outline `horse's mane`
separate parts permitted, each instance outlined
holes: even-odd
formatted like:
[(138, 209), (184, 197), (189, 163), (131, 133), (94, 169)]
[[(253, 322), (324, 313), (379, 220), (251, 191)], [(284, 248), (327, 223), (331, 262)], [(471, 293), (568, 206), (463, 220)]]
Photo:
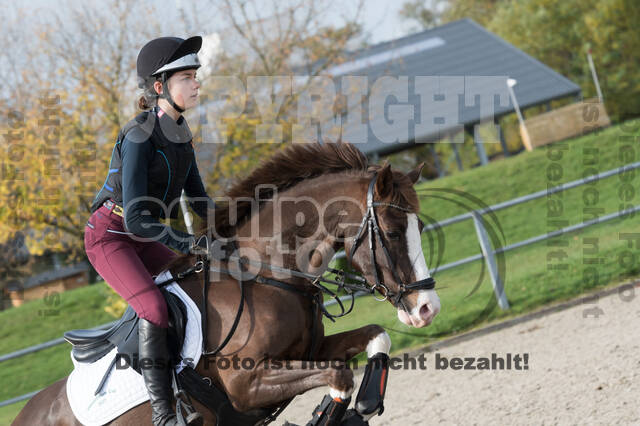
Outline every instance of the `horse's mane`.
[[(271, 157), (263, 162), (245, 178), (238, 181), (225, 193), (227, 202), (216, 202), (217, 206), (214, 213), (216, 236), (227, 238), (232, 237), (239, 226), (246, 222), (252, 213), (252, 204), (266, 201), (273, 198), (275, 191), (280, 192), (295, 185), (304, 180), (328, 174), (342, 172), (355, 172), (363, 175), (381, 169), (380, 165), (369, 165), (367, 157), (352, 144), (338, 141), (334, 143), (292, 144), (277, 152)], [(390, 201), (397, 204), (408, 206), (414, 211), (419, 211), (418, 199), (407, 176), (401, 172), (393, 171), (394, 186), (395, 190)], [(167, 265), (167, 269), (184, 264), (188, 256), (179, 256)], [(207, 226), (213, 225), (210, 223), (195, 233), (200, 236), (208, 231)], [(231, 222), (230, 212), (235, 212), (235, 221)], [(236, 205), (229, 207), (228, 202), (232, 202)]]
[[(341, 142), (320, 144), (316, 143), (292, 144), (274, 154), (245, 178), (235, 183), (225, 194), (226, 200), (233, 200), (236, 205), (230, 208), (223, 202), (215, 211), (215, 228), (219, 235), (226, 237), (233, 235), (235, 229), (245, 221), (252, 213), (252, 199), (254, 204), (258, 201), (263, 202), (273, 198), (275, 192), (281, 192), (295, 185), (304, 180), (327, 174), (345, 171), (356, 171), (365, 172), (368, 168), (368, 161), (366, 156), (352, 144)], [(229, 215), (232, 210), (235, 214), (235, 223), (231, 223)]]

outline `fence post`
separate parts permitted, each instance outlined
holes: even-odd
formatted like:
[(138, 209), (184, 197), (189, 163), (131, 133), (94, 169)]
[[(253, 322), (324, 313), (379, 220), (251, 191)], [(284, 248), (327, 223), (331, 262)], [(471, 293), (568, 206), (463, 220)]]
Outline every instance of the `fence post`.
[(498, 271), (494, 250), (493, 249), (488, 235), (485, 228), (481, 214), (476, 211), (471, 211), (481, 250), (491, 278), (494, 291), (496, 298), (501, 309), (505, 310), (509, 309), (509, 304), (507, 300), (502, 281)]
[(477, 153), (480, 160), (481, 165), (486, 165), (489, 161), (484, 147), (484, 143), (480, 135), (479, 130), (479, 124), (471, 127), (473, 134), (473, 138)]

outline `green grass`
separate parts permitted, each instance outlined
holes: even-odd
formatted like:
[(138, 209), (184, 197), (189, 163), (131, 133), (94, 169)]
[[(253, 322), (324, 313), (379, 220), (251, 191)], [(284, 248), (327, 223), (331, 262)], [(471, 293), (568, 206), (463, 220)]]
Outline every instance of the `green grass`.
[(79, 328), (93, 327), (114, 320), (112, 316), (105, 312), (106, 300), (110, 293), (105, 283), (101, 283), (57, 294), (57, 296), (49, 295), (48, 302), (43, 299), (25, 303), (20, 307), (0, 312), (0, 355), (50, 340), (61, 337), (63, 331)]
[(0, 426), (10, 425), (12, 421), (13, 421), (20, 411), (28, 401), (24, 401), (7, 406), (0, 408)]
[[(440, 338), (480, 326), (497, 319), (517, 315), (555, 301), (567, 300), (593, 289), (622, 282), (640, 274), (640, 270), (620, 267), (617, 256), (622, 249), (616, 235), (621, 221), (613, 221), (606, 225), (597, 225), (588, 229), (580, 236), (573, 234), (567, 237), (570, 246), (565, 248), (569, 257), (563, 260), (568, 269), (551, 273), (547, 269), (546, 258), (549, 248), (542, 242), (510, 252), (506, 256), (505, 289), (511, 308), (508, 312), (497, 308), (490, 280), (479, 261), (436, 275), (438, 291), (443, 309), (431, 326), (424, 329), (410, 329), (398, 320), (395, 309), (385, 303), (378, 302), (369, 297), (358, 298), (353, 313), (333, 324), (325, 322), (328, 334), (344, 331), (371, 323), (374, 317), (376, 323), (385, 327), (391, 336), (394, 350), (421, 347)], [(602, 277), (597, 284), (583, 278), (584, 267), (581, 246), (581, 238), (599, 237), (599, 255), (605, 262), (598, 267)], [(635, 219), (635, 229), (640, 231), (640, 221)], [(338, 312), (334, 306), (331, 311)]]
[[(504, 283), (511, 310), (505, 312), (496, 307), (490, 279), (480, 260), (435, 275), (443, 310), (429, 328), (411, 329), (400, 323), (392, 306), (366, 297), (357, 300), (354, 313), (334, 323), (325, 320), (328, 335), (374, 322), (384, 326), (391, 334), (394, 350), (422, 346), (434, 340), (503, 318), (527, 312), (555, 301), (565, 300), (640, 275), (638, 262), (623, 266), (618, 258), (626, 249), (638, 256), (638, 248), (629, 249), (619, 235), (624, 232), (640, 232), (640, 218), (636, 216), (607, 222), (554, 239), (566, 243), (565, 247), (552, 247), (545, 241), (509, 252), (504, 255)], [(451, 191), (463, 191), (490, 205), (568, 182), (599, 171), (605, 171), (640, 159), (640, 119), (561, 143), (567, 147), (559, 161), (550, 160), (548, 148), (542, 148), (446, 178), (418, 185), (423, 213), (436, 220), (441, 220), (480, 206)], [(113, 320), (104, 310), (108, 294), (106, 285), (102, 283), (63, 293), (55, 306), (39, 301), (25, 303), (22, 307), (0, 312), (0, 355), (59, 337), (66, 330), (91, 327)], [(0, 364), (0, 401), (47, 386), (72, 371), (69, 346), (65, 344)], [(548, 198), (543, 198), (497, 212), (494, 217), (485, 217), (495, 248), (554, 230), (558, 227), (549, 224)], [(620, 210), (619, 191), (622, 183), (620, 177), (614, 176), (588, 186), (598, 192), (598, 199), (590, 206), (584, 206), (585, 185), (551, 197), (562, 202), (563, 213), (557, 218), (574, 225), (592, 217), (584, 212), (585, 207), (598, 208), (600, 216)], [(440, 265), (479, 253), (475, 230), (471, 220), (442, 228), (442, 237), (430, 250), (428, 235), (422, 238), (427, 259), (442, 257)], [(25, 404), (21, 403), (0, 409), (0, 425), (9, 423)], [(590, 237), (598, 242), (598, 254), (589, 254), (587, 242)], [(561, 248), (567, 258), (547, 260), (548, 256)], [(639, 172), (628, 176), (634, 188), (640, 188)], [(622, 147), (629, 145), (634, 150), (632, 159), (621, 155)], [(556, 180), (549, 179), (548, 171), (562, 170), (562, 176)], [(597, 266), (598, 280), (590, 279), (588, 273), (591, 266)], [(588, 164), (590, 150), (597, 150), (596, 164)], [(640, 193), (624, 204), (640, 205)], [(565, 264), (567, 269), (551, 270), (549, 265)], [(599, 259), (596, 265), (586, 263), (593, 258)], [(434, 267), (434, 259), (428, 266)]]
[[(327, 323), (328, 333), (343, 331), (370, 323), (372, 318), (390, 332), (395, 349), (421, 346), (435, 339), (481, 325), (494, 320), (526, 312), (551, 302), (569, 299), (589, 291), (620, 282), (640, 274), (637, 261), (629, 265), (622, 265), (619, 258), (625, 250), (631, 250), (637, 258), (640, 247), (627, 248), (627, 242), (619, 238), (621, 233), (640, 232), (640, 216), (610, 220), (560, 237), (510, 251), (503, 255), (504, 272), (502, 276), (511, 309), (505, 312), (496, 307), (491, 282), (483, 263), (478, 261), (436, 274), (438, 293), (441, 297), (442, 311), (431, 326), (423, 330), (410, 330), (397, 319), (395, 310), (370, 298), (359, 299), (354, 313), (334, 324)], [(563, 145), (562, 158), (558, 158), (546, 147), (449, 177), (418, 185), (423, 219), (440, 220), (552, 187), (640, 160), (640, 120), (635, 120), (553, 146), (553, 150)], [(632, 199), (623, 202), (620, 198), (622, 181), (620, 175), (495, 212), (484, 218), (495, 249), (558, 229), (550, 220), (566, 220), (562, 227), (580, 223), (593, 217), (589, 209), (598, 209), (599, 217), (619, 211), (622, 205), (640, 205), (640, 194), (634, 193)], [(432, 269), (439, 256), (440, 265), (481, 253), (472, 220), (444, 227), (440, 239), (434, 231), (423, 237), (423, 249)], [(626, 173), (627, 182), (635, 188), (640, 188), (638, 172)], [(554, 206), (562, 205), (561, 214), (553, 216), (548, 210), (549, 200), (553, 200)], [(560, 259), (549, 257), (561, 250), (566, 258)], [(590, 273), (595, 265), (599, 276), (595, 280)], [(590, 252), (593, 242), (597, 241), (597, 253)], [(463, 193), (469, 194), (478, 200), (468, 200)], [(565, 269), (549, 269), (561, 263)], [(599, 264), (588, 264), (594, 258)], [(566, 247), (553, 247), (559, 243)]]
[[(50, 294), (48, 299), (29, 302), (20, 307), (0, 312), (0, 354), (4, 354), (61, 337), (64, 331), (81, 328), (89, 328), (115, 320), (104, 310), (109, 292), (106, 284), (102, 282), (97, 284), (61, 293), (57, 297)], [(0, 401), (43, 388), (72, 372), (72, 363), (70, 357), (70, 346), (65, 343), (31, 354), (0, 363)], [(0, 425), (9, 424), (26, 403), (23, 402), (0, 408)]]

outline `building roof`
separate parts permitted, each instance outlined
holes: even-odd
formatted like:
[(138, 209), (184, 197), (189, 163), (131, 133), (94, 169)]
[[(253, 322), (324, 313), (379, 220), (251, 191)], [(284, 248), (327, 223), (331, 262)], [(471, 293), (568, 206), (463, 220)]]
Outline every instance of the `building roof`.
[[(396, 76), (406, 76), (408, 83), (408, 96), (404, 103), (413, 105), (413, 112), (403, 112), (402, 119), (408, 123), (408, 131), (400, 132), (390, 126), (389, 104), (395, 104), (386, 98), (387, 107), (378, 105), (377, 111), (383, 110), (387, 116), (372, 113), (369, 107), (369, 123), (366, 141), (357, 145), (366, 154), (386, 154), (407, 148), (407, 142), (435, 140), (458, 129), (462, 125), (471, 125), (486, 117), (487, 108), (481, 115), (479, 98), (473, 96), (472, 89), (474, 84), (494, 98), (493, 103), (495, 117), (514, 112), (514, 107), (508, 94), (506, 79), (513, 78), (518, 81), (514, 89), (516, 98), (521, 108), (545, 103), (551, 100), (580, 94), (580, 87), (550, 68), (469, 19), (462, 19), (442, 26), (376, 45), (351, 54), (348, 61), (329, 68), (328, 73), (334, 77), (339, 89), (342, 75), (367, 76), (369, 90), (376, 80), (385, 75)], [(449, 118), (437, 118), (444, 108), (446, 93), (455, 93), (462, 87), (463, 94), (458, 97), (457, 123)], [(427, 114), (436, 126), (422, 126), (421, 113)], [(343, 139), (349, 141), (351, 132), (350, 126), (344, 123)], [(416, 76), (442, 76), (435, 79), (416, 79)], [(429, 94), (433, 99), (421, 100), (419, 93)], [(427, 89), (437, 87), (437, 94)], [(395, 88), (399, 83), (388, 80)], [(370, 106), (377, 103), (372, 99)], [(449, 77), (458, 76), (457, 80)]]
[(74, 265), (64, 266), (57, 269), (53, 269), (31, 276), (24, 280), (21, 286), (15, 283), (8, 285), (8, 290), (15, 291), (21, 289), (27, 289), (51, 282), (52, 281), (66, 278), (88, 271), (89, 265), (85, 262), (81, 262)]

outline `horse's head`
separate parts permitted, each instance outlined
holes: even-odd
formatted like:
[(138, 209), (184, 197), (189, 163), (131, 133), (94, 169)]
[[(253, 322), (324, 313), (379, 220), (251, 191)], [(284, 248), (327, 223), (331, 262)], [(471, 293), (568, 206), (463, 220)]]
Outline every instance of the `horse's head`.
[(345, 249), (352, 264), (378, 292), (387, 298), (398, 310), (398, 318), (407, 325), (415, 327), (423, 327), (429, 325), (440, 310), (440, 300), (435, 290), (426, 263), (421, 244), (421, 232), (424, 225), (417, 216), (419, 209), (418, 198), (413, 186), (418, 180), (423, 164), (406, 174), (391, 170), (391, 166), (387, 164), (377, 169), (368, 184), (365, 202), (365, 215), (359, 227), (345, 243)]

